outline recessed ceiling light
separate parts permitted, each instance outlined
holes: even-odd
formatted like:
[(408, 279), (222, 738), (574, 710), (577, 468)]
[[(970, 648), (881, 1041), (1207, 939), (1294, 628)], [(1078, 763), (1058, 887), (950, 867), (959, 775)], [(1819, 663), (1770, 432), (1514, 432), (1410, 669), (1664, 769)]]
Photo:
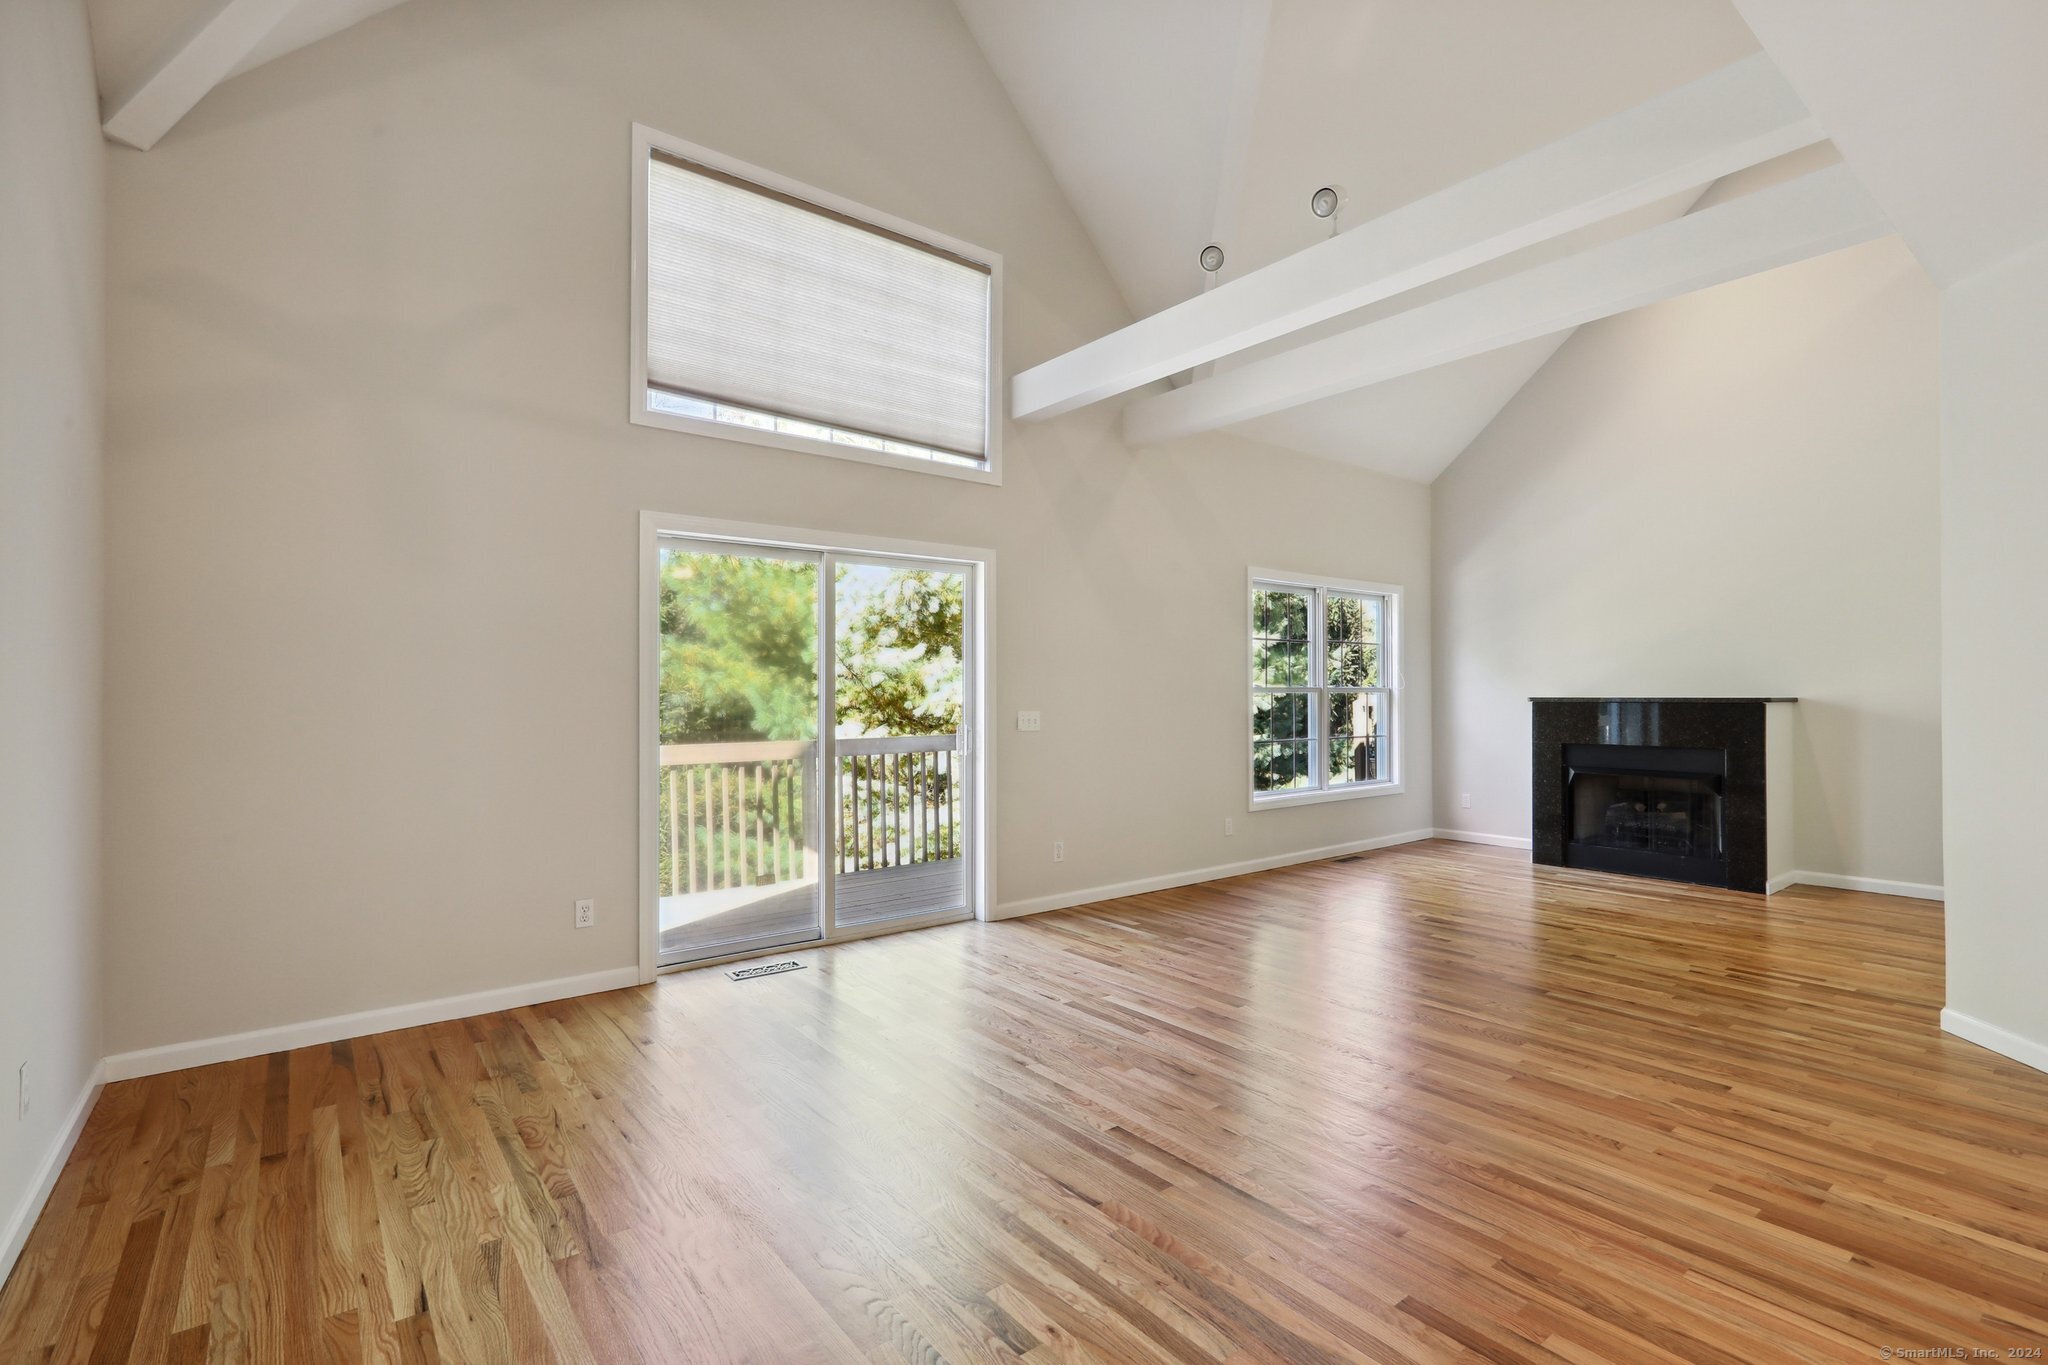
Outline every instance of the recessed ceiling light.
[(1330, 219), (1337, 213), (1343, 202), (1343, 193), (1335, 186), (1323, 186), (1314, 191), (1310, 199), (1310, 208), (1313, 215), (1320, 219)]
[(1225, 257), (1223, 249), (1220, 245), (1212, 243), (1203, 248), (1198, 258), (1200, 266), (1204, 271), (1212, 274), (1220, 271), (1224, 263)]

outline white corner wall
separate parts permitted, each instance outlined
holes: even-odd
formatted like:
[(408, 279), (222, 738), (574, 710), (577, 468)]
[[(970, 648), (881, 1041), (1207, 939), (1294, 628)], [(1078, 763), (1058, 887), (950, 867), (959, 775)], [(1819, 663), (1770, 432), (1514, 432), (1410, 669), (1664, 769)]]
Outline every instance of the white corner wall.
[[(100, 490), (102, 374), (102, 149), (85, 14), (80, 0), (7, 0), (0, 4), (0, 1279), (4, 1279), (80, 1116), (101, 1056), (97, 806), (100, 687)], [(30, 1112), (17, 1118), (17, 1083), (22, 1064), (30, 1069)]]
[(1536, 695), (1797, 695), (1795, 864), (1820, 878), (1869, 880), (1881, 888), (1938, 895), (1942, 879), (1938, 301), (1932, 285), (1901, 243), (1887, 239), (1584, 327), (1434, 485), (1438, 754), (1435, 824), (1449, 829), (1524, 839), (1529, 835), (1529, 697)]
[[(737, 4), (722, 0), (416, 0), (222, 86), (150, 153), (111, 152), (109, 530), (108, 1050), (116, 1054), (631, 969), (637, 957), (637, 529), (641, 509), (989, 546), (998, 552), (995, 676), (999, 902), (1012, 909), (1422, 832), (1430, 826), (1429, 489), (1220, 436), (1138, 455), (1119, 443), (1109, 411), (1010, 428), (1000, 490), (627, 424), (629, 125), (637, 120), (1005, 254), (1007, 361), (1021, 369), (1128, 321), (1115, 290), (949, 0)], [(1251, 815), (1245, 812), (1245, 570), (1253, 564), (1405, 585), (1407, 793)], [(599, 926), (573, 930), (571, 901), (595, 896)], [(1020, 707), (1044, 713), (1040, 734), (1002, 723)]]
[(2048, 244), (1947, 288), (1941, 302), (1943, 387), (1941, 491), (1942, 513), (1944, 792), (1946, 823), (1948, 1000), (1942, 1021), (1954, 1033), (2048, 1070), (2048, 898), (2043, 894), (2040, 760), (2048, 753), (2048, 720), (2041, 703), (2041, 680), (2048, 675), (2048, 638), (2037, 606), (2048, 586), (2048, 538), (2042, 527), (2048, 504)]

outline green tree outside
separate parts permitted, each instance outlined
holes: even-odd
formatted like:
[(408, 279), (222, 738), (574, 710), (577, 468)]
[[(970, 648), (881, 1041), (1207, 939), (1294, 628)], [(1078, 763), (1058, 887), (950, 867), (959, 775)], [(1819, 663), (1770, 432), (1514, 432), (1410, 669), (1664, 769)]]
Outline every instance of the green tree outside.
[[(818, 712), (816, 621), (819, 568), (816, 564), (740, 555), (667, 551), (660, 567), (660, 732), (663, 745), (815, 740)], [(857, 564), (837, 566), (834, 733), (908, 735), (957, 733), (964, 717), (964, 576), (956, 572), (890, 569)], [(914, 805), (946, 808), (958, 800), (949, 763), (940, 755), (902, 755), (892, 763), (850, 757), (842, 761), (842, 866), (875, 858), (875, 849), (854, 847), (878, 793), (898, 829)], [(754, 774), (764, 781), (736, 830), (701, 828), (686, 831), (706, 868), (742, 863), (753, 881), (763, 862), (777, 863), (773, 849), (801, 843), (802, 765), (790, 763)], [(921, 859), (956, 856), (950, 833), (956, 822), (934, 822), (942, 829), (905, 831), (888, 856)], [(676, 888), (670, 841), (662, 839), (663, 887)], [(663, 781), (661, 827), (669, 829), (669, 783)], [(770, 880), (792, 875), (786, 857), (766, 873)], [(853, 810), (855, 782), (866, 805)], [(713, 770), (692, 770), (708, 782)]]

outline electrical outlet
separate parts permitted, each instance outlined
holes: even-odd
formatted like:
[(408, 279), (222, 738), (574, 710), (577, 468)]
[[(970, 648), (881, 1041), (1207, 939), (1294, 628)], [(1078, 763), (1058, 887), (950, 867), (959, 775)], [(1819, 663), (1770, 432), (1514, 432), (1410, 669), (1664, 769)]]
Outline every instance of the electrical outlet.
[(1234, 835), (1234, 817), (1225, 817), (1223, 821), (1223, 832), (1225, 836), (1230, 836)]
[(1064, 841), (1054, 841), (1053, 846), (1053, 862), (1063, 862), (1065, 855)]
[(1041, 713), (1037, 711), (1018, 711), (1017, 716), (1017, 730), (1027, 732), (1036, 732), (1041, 730)]
[(1472, 805), (1472, 798), (1470, 793), (1463, 793), (1460, 797), (1460, 804), (1461, 808), (1470, 808)]
[(581, 899), (575, 902), (575, 927), (580, 928), (593, 927), (595, 920), (595, 899)]
[(30, 1063), (25, 1061), (19, 1066), (18, 1077), (18, 1095), (17, 1116), (18, 1120), (24, 1120), (29, 1116), (31, 1103), (30, 1072)]

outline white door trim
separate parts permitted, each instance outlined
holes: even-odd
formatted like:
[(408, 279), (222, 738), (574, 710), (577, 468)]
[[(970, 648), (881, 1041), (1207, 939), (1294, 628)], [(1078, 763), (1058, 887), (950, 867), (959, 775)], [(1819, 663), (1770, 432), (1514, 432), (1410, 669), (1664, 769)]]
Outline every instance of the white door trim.
[(996, 903), (994, 815), (995, 747), (990, 724), (994, 642), (995, 552), (988, 548), (706, 518), (645, 510), (640, 515), (640, 657), (638, 774), (640, 925), (639, 974), (643, 983), (655, 980), (659, 947), (658, 827), (659, 543), (664, 536), (730, 542), (746, 546), (942, 562), (969, 567), (972, 586), (967, 600), (966, 703), (962, 729), (973, 754), (966, 802), (970, 845), (968, 879), (971, 915), (988, 919)]

